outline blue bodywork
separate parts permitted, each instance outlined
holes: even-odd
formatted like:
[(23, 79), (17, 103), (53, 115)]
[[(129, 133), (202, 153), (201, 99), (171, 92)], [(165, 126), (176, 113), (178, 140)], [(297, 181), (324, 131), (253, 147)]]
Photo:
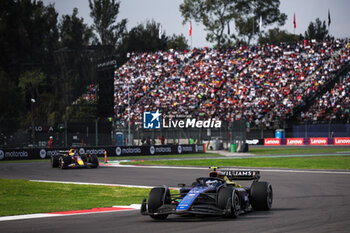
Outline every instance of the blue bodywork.
[(208, 187), (199, 186), (192, 188), (182, 200), (181, 200), (176, 209), (176, 211), (181, 211), (188, 210), (191, 206), (192, 204), (200, 194), (206, 192), (210, 190), (215, 190), (215, 187)]
[[(228, 217), (237, 217), (239, 214), (251, 211), (251, 188), (239, 185), (231, 180), (254, 180), (252, 186), (257, 187), (268, 182), (258, 182), (260, 176), (258, 171), (239, 171), (229, 170), (217, 171), (215, 167), (212, 172), (209, 173), (209, 177), (199, 177), (189, 188), (184, 184), (178, 184), (183, 187), (181, 188), (179, 194), (170, 194), (169, 188), (167, 186), (155, 187), (150, 191), (148, 203), (146, 197), (143, 201), (141, 207), (141, 214), (148, 215), (154, 219), (165, 219), (170, 214), (203, 216), (204, 215), (220, 215)], [(267, 198), (263, 198), (262, 202), (266, 199)]]

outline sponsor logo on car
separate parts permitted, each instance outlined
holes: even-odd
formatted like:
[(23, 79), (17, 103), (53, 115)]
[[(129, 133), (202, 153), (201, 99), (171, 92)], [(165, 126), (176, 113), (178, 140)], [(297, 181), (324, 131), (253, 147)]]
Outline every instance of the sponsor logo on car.
[(251, 176), (255, 175), (255, 172), (253, 171), (232, 171), (228, 170), (226, 171), (222, 171), (222, 173), (226, 176)]

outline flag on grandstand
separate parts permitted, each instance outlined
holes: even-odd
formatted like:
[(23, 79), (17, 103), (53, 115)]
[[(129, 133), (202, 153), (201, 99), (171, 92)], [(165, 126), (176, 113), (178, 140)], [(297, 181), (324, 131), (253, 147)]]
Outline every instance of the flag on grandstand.
[(162, 27), (163, 26), (159, 25), (159, 39), (161, 39), (162, 35)]
[(190, 20), (189, 31), (189, 36), (192, 36), (192, 22)]
[(328, 8), (328, 27), (329, 27), (331, 23), (330, 10)]
[(262, 16), (260, 16), (259, 29), (260, 34), (262, 30)]
[(296, 28), (296, 24), (295, 13), (294, 14), (293, 20), (294, 30)]

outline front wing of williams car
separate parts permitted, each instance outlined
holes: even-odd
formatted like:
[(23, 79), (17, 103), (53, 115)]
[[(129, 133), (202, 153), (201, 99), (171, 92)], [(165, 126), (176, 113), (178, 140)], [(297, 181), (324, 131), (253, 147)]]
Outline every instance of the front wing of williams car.
[[(169, 214), (184, 215), (218, 215), (235, 218), (240, 214), (251, 211), (252, 209), (261, 210), (267, 210), (271, 208), (272, 202), (272, 186), (267, 182), (259, 182), (260, 173), (256, 171), (217, 171), (215, 167), (214, 170), (210, 172), (209, 177), (198, 177), (191, 187), (186, 187), (182, 184), (178, 194), (170, 194), (170, 189), (166, 186), (156, 187), (151, 190), (148, 199), (144, 199), (141, 206), (141, 215), (148, 215), (154, 219), (163, 219), (167, 218)], [(232, 180), (253, 180), (251, 187), (242, 187)]]

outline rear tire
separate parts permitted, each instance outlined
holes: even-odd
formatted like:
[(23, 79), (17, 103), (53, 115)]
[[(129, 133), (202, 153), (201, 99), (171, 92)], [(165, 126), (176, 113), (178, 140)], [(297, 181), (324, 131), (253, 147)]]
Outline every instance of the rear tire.
[(55, 168), (59, 166), (59, 157), (57, 156), (52, 155), (50, 159), (52, 169), (53, 168)]
[[(155, 214), (159, 208), (160, 207), (164, 204), (169, 204), (171, 200), (170, 199), (170, 190), (163, 187), (155, 187), (150, 191), (148, 199), (148, 211), (151, 218), (158, 220), (162, 220), (167, 218), (168, 216), (168, 214)], [(164, 199), (164, 194), (166, 191), (165, 197)]]
[(80, 156), (84, 163), (88, 162), (88, 156), (85, 154), (81, 155)]
[(273, 192), (271, 184), (267, 182), (254, 182), (251, 186), (250, 192), (251, 196), (251, 204), (253, 209), (256, 210), (263, 211), (270, 210), (272, 206), (273, 198)]
[(89, 158), (92, 165), (91, 164), (91, 168), (97, 168), (99, 166), (99, 162), (98, 157), (97, 155), (91, 155), (91, 157)]
[(232, 210), (223, 216), (225, 217), (230, 218), (236, 218), (239, 216), (240, 210), (240, 200), (238, 194), (237, 194), (232, 186), (226, 186), (228, 187), (223, 187), (219, 190), (217, 204), (219, 208), (224, 210), (229, 208)]

